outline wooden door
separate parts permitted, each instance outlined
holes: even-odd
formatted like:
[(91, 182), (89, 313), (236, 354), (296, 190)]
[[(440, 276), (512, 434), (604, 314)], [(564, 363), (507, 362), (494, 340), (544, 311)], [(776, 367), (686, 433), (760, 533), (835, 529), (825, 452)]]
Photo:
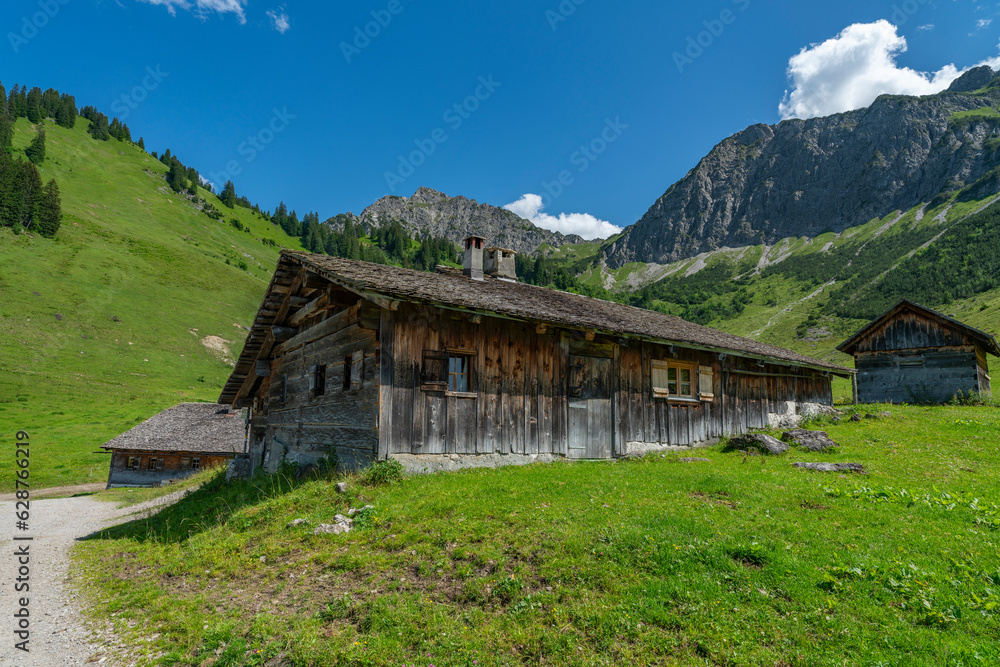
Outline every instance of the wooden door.
[(569, 432), (568, 457), (575, 459), (593, 459), (610, 458), (612, 449), (612, 367), (612, 359), (575, 355), (569, 355), (570, 364), (568, 378), (568, 406)]

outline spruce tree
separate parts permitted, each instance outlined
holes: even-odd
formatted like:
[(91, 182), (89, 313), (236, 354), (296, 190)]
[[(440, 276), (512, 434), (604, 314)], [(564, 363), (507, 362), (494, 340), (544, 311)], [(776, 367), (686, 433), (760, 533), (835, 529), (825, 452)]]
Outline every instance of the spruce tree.
[(234, 208), (236, 204), (237, 198), (234, 184), (231, 180), (227, 180), (221, 193), (219, 196), (220, 201), (226, 206), (230, 208)]
[(46, 148), (45, 144), (46, 140), (45, 128), (41, 126), (32, 142), (25, 150), (25, 154), (32, 163), (36, 165), (41, 165), (45, 159)]
[(140, 137), (137, 143), (137, 146), (141, 149), (145, 151), (145, 146), (144, 142), (143, 137)]
[(29, 121), (34, 124), (42, 121), (44, 116), (42, 106), (42, 93), (39, 87), (33, 87), (27, 96), (27, 105), (26, 114)]
[(56, 120), (57, 124), (68, 129), (73, 129), (75, 125), (78, 116), (77, 109), (74, 97), (66, 94), (61, 97), (59, 108), (56, 115)]
[(60, 226), (62, 217), (60, 193), (56, 182), (53, 178), (44, 187), (38, 208), (35, 227), (41, 235), (50, 238), (54, 237)]
[(180, 161), (175, 158), (173, 158), (170, 164), (170, 168), (166, 179), (168, 184), (174, 191), (179, 193), (186, 189), (187, 184), (186, 171)]
[(43, 187), (41, 178), (35, 165), (29, 162), (17, 161), (20, 173), (19, 186), (15, 202), (16, 207), (15, 224), (21, 228), (30, 228), (35, 220), (41, 200)]
[(112, 137), (109, 131), (108, 119), (103, 113), (97, 112), (88, 131), (96, 140), (107, 141)]
[(188, 191), (197, 196), (197, 188), (200, 180), (197, 171), (193, 168), (188, 168), (186, 173), (188, 181)]

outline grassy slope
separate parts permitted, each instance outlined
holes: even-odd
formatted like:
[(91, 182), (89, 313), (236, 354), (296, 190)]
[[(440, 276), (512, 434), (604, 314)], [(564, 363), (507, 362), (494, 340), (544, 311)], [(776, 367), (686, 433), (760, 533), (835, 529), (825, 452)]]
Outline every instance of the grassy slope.
[[(30, 432), (34, 446), (32, 478), (36, 487), (102, 480), (107, 476), (107, 455), (94, 453), (99, 445), (160, 410), (181, 401), (214, 401), (232, 366), (226, 361), (238, 354), (280, 250), (257, 241), (267, 237), (286, 247), (301, 247), (297, 241), (246, 209), (225, 209), (213, 194), (200, 193), (225, 215), (222, 221), (213, 221), (185, 199), (165, 190), (165, 166), (134, 146), (114, 140), (99, 143), (85, 133), (89, 123), (81, 118), (73, 131), (47, 123), (47, 158), (41, 169), (43, 179), (55, 178), (60, 185), (65, 218), (55, 240), (0, 230), (0, 434), (9, 439), (18, 428)], [(23, 118), (16, 125), (15, 154), (20, 154), (36, 133)], [(0, 491), (12, 486), (11, 457), (0, 458)], [(201, 342), (209, 335), (226, 340), (227, 354), (214, 353)], [(227, 222), (237, 217), (252, 233), (239, 232)], [(248, 272), (235, 268), (240, 259), (248, 263)]]
[[(124, 525), (80, 545), (76, 553), (97, 618), (112, 618), (141, 664), (184, 665), (565, 665), (842, 665), (985, 666), (1000, 663), (1000, 533), (1000, 413), (994, 408), (896, 408), (889, 418), (823, 425), (842, 446), (840, 454), (789, 454), (780, 458), (749, 458), (715, 448), (699, 452), (709, 463), (681, 463), (674, 454), (616, 463), (556, 464), (414, 477), (382, 489), (352, 486), (348, 496), (337, 495), (326, 480), (293, 485), (279, 478), (207, 487), (154, 517)], [(377, 508), (365, 526), (346, 536), (312, 535), (312, 527), (365, 502)], [(872, 472), (868, 477), (847, 477), (796, 470), (789, 463), (804, 460), (860, 462)], [(285, 527), (296, 517), (312, 521), (308, 527)]]

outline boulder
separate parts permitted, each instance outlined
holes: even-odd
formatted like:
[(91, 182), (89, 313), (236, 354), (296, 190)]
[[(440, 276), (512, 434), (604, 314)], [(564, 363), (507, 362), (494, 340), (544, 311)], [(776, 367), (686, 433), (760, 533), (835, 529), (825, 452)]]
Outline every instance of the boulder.
[(782, 434), (781, 439), (783, 441), (809, 451), (816, 452), (824, 452), (829, 451), (839, 446), (836, 442), (831, 439), (825, 431), (813, 431), (802, 429), (793, 429)]
[(867, 474), (863, 465), (854, 463), (832, 463), (818, 462), (814, 463), (808, 462), (797, 462), (792, 465), (797, 468), (823, 472), (846, 472), (862, 474)]
[(747, 451), (752, 450), (757, 450), (764, 454), (779, 455), (788, 451), (790, 446), (773, 437), (765, 434), (757, 433), (750, 434), (746, 434), (730, 440), (729, 448)]
[(351, 531), (351, 526), (348, 524), (334, 523), (336, 524), (321, 524), (313, 531), (315, 535), (324, 534), (343, 534)]
[(859, 422), (862, 420), (862, 416), (859, 413), (851, 414), (850, 421), (855, 422)]
[(346, 494), (347, 492), (348, 486), (346, 482), (340, 482), (335, 485), (335, 489), (337, 493), (342, 494)]
[(302, 518), (298, 518), (287, 524), (286, 527), (287, 528), (297, 527), (301, 525), (308, 525), (310, 522), (306, 519)]

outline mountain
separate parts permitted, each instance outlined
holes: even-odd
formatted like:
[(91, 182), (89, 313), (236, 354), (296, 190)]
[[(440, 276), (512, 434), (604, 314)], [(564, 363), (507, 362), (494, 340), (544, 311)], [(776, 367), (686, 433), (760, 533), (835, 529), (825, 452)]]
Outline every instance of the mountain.
[(520, 253), (533, 253), (542, 243), (557, 247), (564, 245), (584, 243), (584, 239), (576, 235), (565, 235), (543, 229), (505, 209), (487, 204), (482, 204), (462, 196), (452, 197), (429, 188), (421, 187), (411, 197), (385, 196), (365, 209), (359, 217), (366, 227), (375, 227), (392, 220), (399, 220), (418, 233), (447, 239), (459, 244), (471, 234), (484, 237), (489, 244), (509, 248)]
[(722, 141), (683, 178), (668, 189), (636, 224), (604, 246), (603, 257), (612, 269), (633, 262), (665, 264), (714, 250), (774, 243), (784, 238), (815, 237), (826, 231), (840, 232), (897, 210), (904, 211), (960, 191), (963, 198), (975, 198), (1000, 191), (1000, 78), (987, 66), (965, 73), (944, 93), (922, 97), (883, 95), (867, 108), (809, 120), (788, 120), (775, 125), (757, 124)]

